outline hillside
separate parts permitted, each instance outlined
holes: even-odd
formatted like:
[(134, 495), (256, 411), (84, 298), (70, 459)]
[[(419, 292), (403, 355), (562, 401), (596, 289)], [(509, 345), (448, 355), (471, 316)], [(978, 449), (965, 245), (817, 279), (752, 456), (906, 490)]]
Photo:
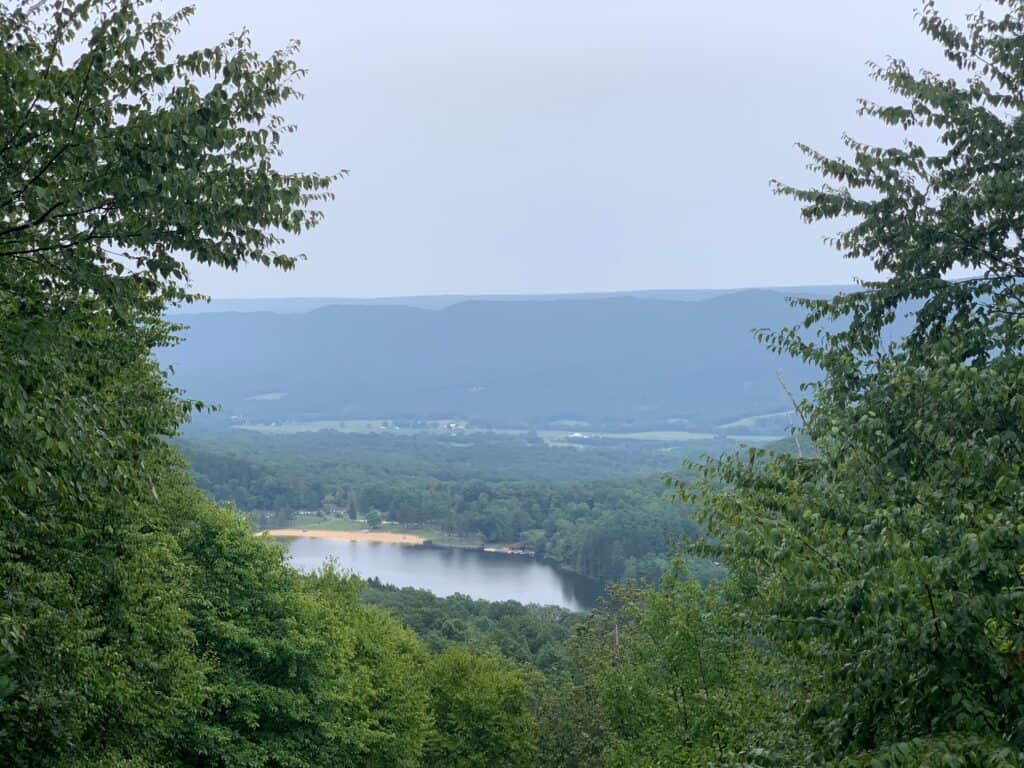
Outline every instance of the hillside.
[(303, 313), (241, 312), (202, 313), (176, 318), (189, 326), (181, 346), (160, 352), (161, 361), (175, 367), (174, 382), (196, 397), (223, 405), (223, 417), (249, 421), (383, 418), (406, 419), (459, 419), (497, 427), (534, 427), (560, 422), (581, 423), (592, 429), (674, 428), (707, 431), (736, 419), (786, 410), (790, 405), (776, 378), (779, 370), (793, 389), (813, 373), (804, 365), (767, 352), (750, 333), (754, 327), (778, 328), (798, 322), (801, 313), (788, 306), (781, 292), (759, 290), (729, 293), (698, 301), (628, 297), (463, 302), (438, 309), (383, 305), (331, 305)]

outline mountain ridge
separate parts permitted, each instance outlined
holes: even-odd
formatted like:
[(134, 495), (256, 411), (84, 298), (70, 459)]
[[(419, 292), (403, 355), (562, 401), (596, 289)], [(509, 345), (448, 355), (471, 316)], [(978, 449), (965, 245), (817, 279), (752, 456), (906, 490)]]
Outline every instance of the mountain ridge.
[(570, 420), (610, 429), (635, 430), (682, 424), (699, 431), (735, 418), (786, 410), (790, 405), (775, 376), (780, 370), (791, 389), (814, 376), (803, 363), (778, 357), (758, 344), (751, 329), (795, 325), (804, 315), (775, 290), (759, 289), (726, 294), (702, 301), (668, 301), (625, 296), (585, 299), (502, 302), (464, 301), (436, 311), (400, 305), (329, 305), (305, 313), (211, 312), (184, 317), (183, 344), (160, 352), (160, 362), (174, 366), (173, 381), (192, 397), (221, 404), (226, 420), (253, 422), (395, 418), (406, 419), (459, 419), (486, 426), (524, 428)]
[(469, 301), (505, 302), (558, 301), (575, 301), (601, 298), (632, 297), (663, 301), (701, 301), (725, 295), (756, 290), (766, 290), (787, 295), (802, 295), (825, 296), (856, 287), (851, 285), (809, 285), (758, 288), (716, 289), (644, 289), (629, 291), (581, 292), (525, 294), (448, 294), (363, 298), (352, 297), (214, 298), (210, 303), (202, 302), (170, 308), (169, 314), (173, 316), (203, 314), (214, 312), (240, 312), (269, 311), (281, 314), (301, 314), (326, 306), (337, 305), (360, 306), (409, 306), (427, 309), (439, 309)]

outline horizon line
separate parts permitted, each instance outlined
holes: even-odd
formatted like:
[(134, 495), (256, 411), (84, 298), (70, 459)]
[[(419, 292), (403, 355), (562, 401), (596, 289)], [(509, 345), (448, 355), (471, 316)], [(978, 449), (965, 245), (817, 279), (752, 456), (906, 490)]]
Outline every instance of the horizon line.
[[(433, 293), (411, 293), (384, 295), (360, 296), (330, 295), (252, 296), (210, 296), (208, 301), (256, 301), (325, 300), (366, 301), (430, 298), (438, 299), (471, 297), (476, 298), (496, 298), (511, 297), (532, 298), (640, 293), (709, 292), (731, 293), (755, 290), (777, 291), (791, 289), (834, 288), (843, 288), (857, 286), (853, 281), (846, 283), (826, 283), (763, 285), (755, 285), (727, 288), (630, 288), (603, 290), (579, 290), (524, 292), (455, 292)], [(192, 304), (203, 302), (200, 300)]]

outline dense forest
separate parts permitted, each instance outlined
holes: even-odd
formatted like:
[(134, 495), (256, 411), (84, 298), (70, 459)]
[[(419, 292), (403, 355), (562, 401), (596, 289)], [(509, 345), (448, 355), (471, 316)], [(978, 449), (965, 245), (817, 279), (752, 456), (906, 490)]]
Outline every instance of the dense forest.
[[(0, 377), (0, 756), (13, 768), (575, 767), (661, 767), (1004, 768), (1024, 765), (1024, 321), (1024, 1), (1000, 0), (959, 27), (924, 1), (917, 21), (945, 54), (947, 73), (917, 72), (899, 58), (874, 69), (896, 103), (860, 107), (905, 140), (877, 148), (849, 139), (839, 159), (804, 149), (821, 185), (775, 188), (801, 204), (805, 220), (845, 227), (832, 242), (845, 257), (868, 261), (881, 276), (839, 296), (799, 300), (804, 322), (760, 335), (767, 347), (822, 372), (797, 405), (802, 431), (789, 452), (749, 448), (691, 464), (674, 488), (709, 535), (699, 549), (729, 566), (726, 578), (702, 586), (680, 553), (654, 586), (627, 582), (610, 586), (603, 606), (587, 614), (488, 604), (363, 584), (330, 566), (308, 576), (287, 567), (281, 547), (254, 534), (251, 522), (201, 491), (172, 439), (202, 404), (185, 400), (152, 354), (176, 339), (165, 308), (195, 300), (187, 269), (192, 265), (294, 267), (283, 238), (315, 226), (337, 177), (281, 171), (282, 103), (298, 96), (294, 48), (263, 56), (242, 32), (217, 46), (177, 54), (174, 41), (192, 10), (164, 14), (130, 0), (47, 0), (0, 5)], [(527, 510), (530, 495), (512, 479), (492, 478)], [(892, 341), (886, 329), (912, 305), (908, 333)], [(576, 480), (563, 486), (568, 494), (599, 488)]]
[(658, 446), (638, 441), (608, 446), (590, 444), (584, 449), (549, 446), (539, 439), (478, 435), (470, 437), (400, 436), (345, 434), (329, 430), (267, 436), (245, 430), (229, 430), (203, 434), (190, 433), (175, 442), (191, 463), (198, 483), (219, 499), (232, 501), (244, 510), (320, 510), (328, 499), (344, 507), (350, 492), (396, 480), (421, 483), (480, 482), (531, 482), (557, 485), (628, 481), (678, 470), (682, 461), (706, 453), (719, 454), (728, 443), (702, 442)]
[(568, 643), (586, 615), (551, 606), (524, 605), (514, 601), (492, 602), (472, 599), (462, 595), (440, 598), (427, 591), (410, 588), (398, 588), (371, 580), (360, 591), (362, 601), (386, 610), (415, 632), (431, 652), (437, 653), (453, 645), (466, 646), (487, 653), (496, 653), (528, 668), (532, 667), (548, 675), (564, 675), (569, 672)]
[[(280, 527), (290, 524), (296, 511), (310, 511), (363, 518), (374, 511), (393, 523), (429, 524), (454, 535), (481, 536), (486, 543), (515, 543), (580, 574), (603, 581), (632, 578), (656, 581), (670, 560), (673, 547), (683, 540), (699, 540), (702, 531), (657, 476), (630, 482), (570, 482), (581, 477), (620, 477), (645, 473), (661, 465), (679, 463), (681, 452), (661, 449), (589, 449), (585, 452), (498, 440), (458, 448), (445, 441), (340, 435), (325, 432), (267, 438), (257, 435), (222, 437), (218, 441), (182, 442), (198, 484), (217, 500), (233, 502), (261, 527)], [(545, 483), (521, 479), (529, 476), (571, 481)], [(715, 570), (709, 564), (700, 570), (707, 579)]]

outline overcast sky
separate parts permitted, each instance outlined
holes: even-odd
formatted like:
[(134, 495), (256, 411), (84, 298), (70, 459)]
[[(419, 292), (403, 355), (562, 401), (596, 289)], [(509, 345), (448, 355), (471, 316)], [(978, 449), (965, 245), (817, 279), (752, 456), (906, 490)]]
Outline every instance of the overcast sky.
[[(915, 26), (916, 0), (435, 0), (198, 0), (198, 15), (182, 38), (183, 47), (211, 43), (245, 25), (260, 49), (272, 50), (292, 38), (301, 39), (305, 100), (287, 106), (285, 113), (300, 129), (287, 146), (286, 167), (327, 172), (349, 168), (321, 227), (294, 244), (310, 258), (294, 272), (194, 270), (196, 287), (216, 297), (344, 296), (361, 297), (451, 293), (536, 293), (658, 288), (706, 288), (843, 283), (868, 272), (821, 245), (822, 231), (801, 224), (795, 203), (771, 196), (768, 180), (808, 181), (795, 141), (836, 152), (843, 131), (874, 140), (886, 135), (855, 115), (857, 96), (881, 96), (865, 65), (893, 53), (916, 66), (938, 66), (939, 51)], [(939, 0), (944, 11), (958, 19), (978, 5), (977, 0)]]

